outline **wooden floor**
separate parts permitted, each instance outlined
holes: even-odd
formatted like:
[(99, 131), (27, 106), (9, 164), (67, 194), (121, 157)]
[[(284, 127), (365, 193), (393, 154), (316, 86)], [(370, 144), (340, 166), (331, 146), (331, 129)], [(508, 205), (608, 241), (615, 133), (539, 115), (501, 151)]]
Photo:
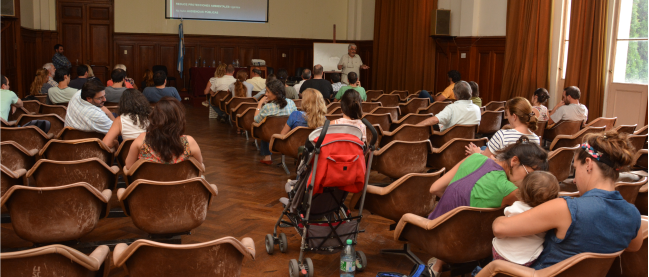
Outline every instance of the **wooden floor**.
[[(245, 260), (242, 271), (242, 276), (288, 276), (288, 261), (298, 257), (299, 253), (300, 238), (294, 229), (283, 229), (289, 239), (289, 249), (287, 253), (280, 253), (277, 245), (273, 255), (268, 255), (265, 250), (264, 237), (267, 233), (272, 233), (274, 225), (282, 210), (282, 206), (277, 199), (285, 196), (284, 185), (289, 178), (295, 178), (293, 160), (288, 157), (287, 162), (292, 172), (291, 176), (286, 175), (281, 167), (259, 164), (260, 157), (252, 139), (248, 141), (227, 124), (208, 118), (208, 108), (187, 106), (187, 124), (186, 133), (194, 137), (200, 146), (206, 168), (205, 176), (208, 182), (217, 185), (219, 195), (214, 199), (204, 224), (193, 231), (191, 235), (182, 236), (182, 244), (195, 243), (213, 240), (225, 236), (232, 236), (240, 239), (248, 236), (254, 240), (256, 249), (256, 260)], [(375, 276), (378, 271), (392, 271), (408, 273), (413, 265), (407, 258), (401, 256), (383, 255), (378, 252), (382, 249), (391, 249), (402, 248), (402, 243), (393, 240), (393, 232), (388, 229), (393, 222), (377, 216), (367, 215), (362, 219), (361, 228), (366, 232), (360, 234), (356, 250), (362, 250), (367, 254), (368, 266), (366, 271), (355, 276)], [(81, 240), (85, 242), (140, 238), (146, 238), (147, 234), (136, 228), (128, 217), (102, 219), (95, 230)], [(319, 255), (308, 253), (307, 257), (313, 258), (316, 276), (338, 276), (339, 254)], [(17, 237), (10, 224), (2, 224), (1, 237), (2, 248), (21, 247), (29, 247), (30, 243)], [(109, 276), (126, 276), (120, 268), (113, 268)], [(417, 251), (418, 257), (425, 261), (430, 257)], [(277, 164), (280, 160), (280, 154), (272, 157)], [(376, 179), (382, 177), (373, 174), (371, 178)]]

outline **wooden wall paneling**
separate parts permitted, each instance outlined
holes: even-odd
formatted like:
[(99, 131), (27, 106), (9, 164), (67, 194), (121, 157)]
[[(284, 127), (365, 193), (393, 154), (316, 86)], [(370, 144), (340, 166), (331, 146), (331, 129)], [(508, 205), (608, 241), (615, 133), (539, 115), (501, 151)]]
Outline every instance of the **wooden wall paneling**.
[(159, 65), (163, 65), (167, 67), (168, 77), (176, 77), (176, 84), (172, 83), (167, 85), (172, 85), (178, 87), (179, 80), (180, 78), (179, 73), (177, 69), (177, 64), (178, 54), (177, 45), (166, 44), (168, 45), (160, 45), (159, 58)]
[[(312, 49), (300, 48), (294, 48), (293, 51), (294, 52), (293, 57), (293, 70), (294, 72), (296, 68), (302, 67), (312, 69), (313, 58)], [(311, 53), (311, 55), (309, 55), (309, 50)]]
[(138, 44), (137, 53), (137, 68), (139, 71), (138, 75), (143, 75), (146, 69), (151, 69), (153, 65), (156, 65), (157, 63), (155, 44)]
[[(213, 59), (214, 60), (219, 61), (226, 62), (216, 56), (216, 47), (214, 46), (206, 46), (200, 45), (200, 50), (199, 59), (201, 59), (200, 63), (204, 62), (205, 60), (205, 66), (210, 66)], [(202, 64), (199, 64), (199, 67), (202, 67)]]
[(185, 45), (185, 50), (184, 63), (183, 78), (182, 80), (178, 80), (178, 88), (185, 89), (189, 90), (190, 88), (189, 87), (191, 83), (189, 79), (190, 79), (190, 77), (189, 70), (194, 66), (196, 57), (196, 47), (194, 46), (189, 46)]
[[(66, 23), (61, 23), (61, 38), (60, 43), (64, 45), (64, 54), (68, 59), (71, 63), (76, 64), (77, 59), (81, 63), (85, 63), (84, 54), (84, 44), (81, 42), (85, 32), (82, 23)], [(54, 48), (50, 52), (53, 57), (54, 54)]]
[[(110, 33), (110, 26), (107, 24), (88, 24), (89, 39), (93, 42), (89, 44), (89, 57), (92, 64), (97, 65), (102, 65), (106, 66), (110, 65), (110, 56), (106, 54), (110, 53), (110, 45), (109, 41)], [(75, 63), (75, 60), (71, 60), (72, 63)]]
[(138, 78), (137, 73), (137, 69), (135, 65), (136, 64), (135, 57), (135, 46), (132, 44), (118, 44), (115, 48), (116, 50), (114, 55), (114, 59), (115, 63), (113, 64), (125, 64), (127, 71), (127, 76), (136, 80), (136, 83), (139, 87), (139, 83), (137, 83)]
[[(277, 47), (275, 54), (276, 60), (275, 65), (271, 65), (276, 70), (282, 69), (286, 69), (287, 71), (289, 76), (295, 76), (295, 68), (292, 66), (291, 61), (292, 53), (291, 55), (292, 50), (288, 47)], [(271, 64), (266, 64), (269, 65)]]
[(276, 75), (278, 69), (276, 61), (276, 55), (275, 55), (272, 47), (257, 47), (257, 52), (255, 57), (252, 58), (261, 59), (265, 61), (267, 66), (273, 67), (274, 70)]
[[(223, 63), (228, 64), (232, 64), (237, 58), (238, 60), (237, 50), (236, 52), (237, 47), (235, 46), (230, 45), (226, 46), (221, 46), (219, 47), (219, 51), (218, 60), (216, 59), (212, 60), (212, 59), (207, 60), (207, 65), (205, 66), (211, 67), (212, 65), (212, 61), (215, 61), (217, 64), (220, 60)], [(240, 59), (239, 60), (240, 66), (246, 66), (247, 64), (246, 62)]]
[(22, 92), (20, 91), (16, 91), (17, 86), (13, 85), (18, 83), (19, 73), (18, 62), (16, 58), (16, 54), (19, 50), (17, 43), (17, 38), (18, 34), (16, 31), (16, 25), (20, 25), (20, 20), (13, 18), (8, 18), (2, 17), (1, 24), (1, 37), (0, 46), (2, 50), (1, 58), (1, 74), (7, 76), (10, 82), (10, 86), (16, 86), (12, 89), (20, 96)]
[(255, 55), (255, 47), (253, 46), (239, 46), (238, 49), (238, 58), (241, 65), (247, 65), (245, 66), (251, 65), (251, 59), (256, 58)]
[(493, 63), (494, 62), (492, 78), (493, 85), (492, 86), (493, 91), (492, 92), (492, 101), (501, 100), (499, 96), (502, 89), (503, 77), (504, 70), (505, 52), (503, 51), (496, 51), (492, 53), (494, 57)]

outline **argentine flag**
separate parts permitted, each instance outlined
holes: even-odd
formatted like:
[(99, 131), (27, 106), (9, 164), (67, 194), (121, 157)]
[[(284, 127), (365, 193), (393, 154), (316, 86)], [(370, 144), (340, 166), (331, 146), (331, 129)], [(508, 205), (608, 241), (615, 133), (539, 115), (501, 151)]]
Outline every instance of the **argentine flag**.
[(181, 23), (179, 25), (179, 37), (178, 54), (178, 58), (177, 69), (180, 73), (180, 77), (183, 78), (183, 64), (185, 52), (184, 45), (183, 23), (181, 19)]

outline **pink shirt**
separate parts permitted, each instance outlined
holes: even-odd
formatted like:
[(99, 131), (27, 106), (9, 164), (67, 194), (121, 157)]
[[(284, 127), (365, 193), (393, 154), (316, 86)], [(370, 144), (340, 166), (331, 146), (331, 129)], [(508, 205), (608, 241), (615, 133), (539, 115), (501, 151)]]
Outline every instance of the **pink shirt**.
[(362, 134), (362, 140), (365, 141), (366, 141), (366, 127), (362, 122), (361, 120), (351, 120), (343, 118), (339, 118), (341, 119), (337, 119), (331, 122), (331, 124), (347, 124), (352, 125), (357, 127), (361, 130)]
[[(132, 84), (131, 84), (126, 78), (124, 83), (126, 88), (130, 88), (128, 89), (134, 88)], [(111, 86), (113, 85), (113, 81), (112, 80), (108, 80), (107, 85), (107, 86)]]

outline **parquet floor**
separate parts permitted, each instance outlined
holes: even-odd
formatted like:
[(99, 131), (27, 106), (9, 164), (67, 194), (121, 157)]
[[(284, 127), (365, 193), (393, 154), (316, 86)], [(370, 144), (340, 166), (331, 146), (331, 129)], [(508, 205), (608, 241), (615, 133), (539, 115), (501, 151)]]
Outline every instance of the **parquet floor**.
[[(187, 106), (187, 122), (186, 133), (194, 137), (200, 146), (206, 168), (206, 179), (217, 186), (219, 194), (213, 201), (204, 224), (193, 231), (191, 235), (183, 236), (182, 243), (195, 243), (207, 241), (226, 236), (232, 236), (237, 238), (250, 237), (254, 240), (256, 249), (256, 260), (245, 260), (242, 271), (242, 276), (288, 276), (288, 261), (299, 256), (300, 237), (293, 229), (283, 229), (289, 240), (289, 253), (280, 253), (277, 246), (273, 255), (268, 255), (265, 250), (264, 237), (267, 233), (272, 233), (273, 227), (282, 210), (279, 198), (285, 196), (284, 185), (288, 178), (281, 167), (259, 164), (260, 157), (252, 139), (248, 141), (227, 124), (208, 118), (208, 109), (201, 107)], [(367, 271), (356, 276), (375, 276), (378, 271), (392, 271), (408, 273), (413, 265), (407, 258), (401, 256), (383, 255), (378, 252), (382, 249), (391, 249), (402, 248), (402, 243), (393, 240), (393, 232), (388, 229), (391, 221), (380, 217), (366, 214), (360, 226), (367, 232), (360, 234), (357, 249), (365, 252), (368, 260)], [(146, 238), (146, 234), (135, 227), (129, 217), (101, 219), (96, 229), (82, 239), (82, 241), (97, 241), (140, 238)], [(338, 276), (339, 254), (319, 255), (308, 253), (307, 257), (313, 258), (316, 276)], [(29, 247), (30, 243), (20, 239), (13, 231), (11, 224), (2, 224), (1, 237), (2, 247)], [(112, 268), (110, 276), (127, 276), (120, 268)], [(293, 172), (290, 178), (295, 178), (293, 160), (288, 157), (287, 162)], [(417, 251), (419, 258), (425, 261), (430, 257)], [(274, 155), (273, 159), (276, 163), (280, 161), (280, 155)], [(373, 174), (373, 179), (382, 178)]]

